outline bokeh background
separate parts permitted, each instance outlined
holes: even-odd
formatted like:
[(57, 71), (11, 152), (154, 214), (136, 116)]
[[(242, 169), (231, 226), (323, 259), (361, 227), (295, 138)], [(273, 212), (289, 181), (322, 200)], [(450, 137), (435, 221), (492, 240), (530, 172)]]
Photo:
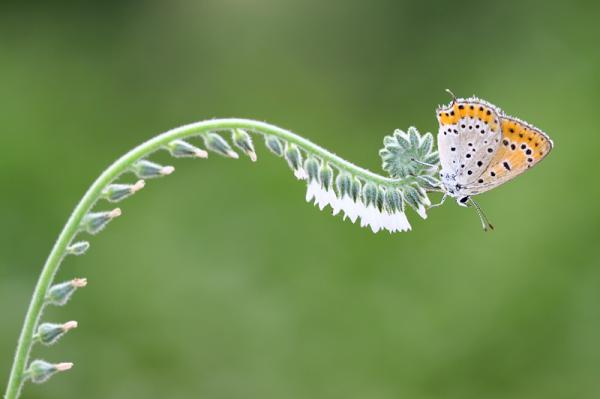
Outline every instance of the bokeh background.
[(233, 116), (264, 120), (292, 130), (362, 166), (380, 171), (379, 149), (385, 134), (414, 124), (422, 131), (436, 131), (435, 106), (449, 101), (445, 87), (462, 96), (477, 95), (546, 130), (556, 142), (555, 150), (540, 166), (503, 187), (481, 196), (480, 202), (498, 229), (484, 234), (474, 212), (451, 203), (431, 211), (426, 222), (411, 213), (413, 231), (407, 234), (374, 234), (304, 203), (304, 185), (295, 180), (285, 164), (259, 145), (259, 163), (211, 157), (208, 161), (176, 161), (177, 172), (170, 178), (151, 182), (143, 192), (123, 204), (124, 216), (95, 238), (86, 257), (67, 259), (58, 278), (87, 277), (90, 283), (67, 307), (47, 309), (45, 321), (79, 320), (81, 326), (53, 348), (36, 348), (34, 356), (53, 361), (74, 361), (77, 367), (41, 386), (27, 385), (24, 397), (31, 398), (451, 398), (596, 398), (600, 396), (600, 278), (598, 186), (600, 71), (598, 3), (513, 1), (486, 3), (453, 2), (266, 0), (138, 2), (3, 2), (0, 22), (0, 386), (4, 388), (22, 319), (40, 268), (66, 218), (91, 181), (117, 156), (156, 133), (196, 120)]

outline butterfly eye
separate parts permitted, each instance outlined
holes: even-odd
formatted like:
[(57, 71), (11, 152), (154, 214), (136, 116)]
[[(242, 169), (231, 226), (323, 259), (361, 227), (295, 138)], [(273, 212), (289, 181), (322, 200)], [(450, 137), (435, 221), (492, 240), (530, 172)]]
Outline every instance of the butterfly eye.
[(467, 196), (463, 197), (458, 201), (462, 204), (464, 204), (468, 201), (469, 197)]

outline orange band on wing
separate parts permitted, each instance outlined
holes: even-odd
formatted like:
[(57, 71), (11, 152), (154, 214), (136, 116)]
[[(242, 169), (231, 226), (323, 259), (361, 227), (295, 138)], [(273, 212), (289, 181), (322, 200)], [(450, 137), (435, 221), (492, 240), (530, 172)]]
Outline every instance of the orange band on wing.
[(438, 110), (438, 115), (437, 113), (438, 120), (441, 125), (452, 125), (457, 124), (459, 120), (466, 117), (476, 119), (490, 125), (493, 130), (497, 129), (498, 120), (494, 119), (495, 110), (484, 104), (463, 100), (458, 100), (453, 102), (450, 106)]

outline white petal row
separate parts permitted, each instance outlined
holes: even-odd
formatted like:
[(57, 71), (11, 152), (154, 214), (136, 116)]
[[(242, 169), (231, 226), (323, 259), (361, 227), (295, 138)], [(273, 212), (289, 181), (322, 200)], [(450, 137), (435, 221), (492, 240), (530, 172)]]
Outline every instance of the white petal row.
[[(404, 212), (400, 211), (396, 211), (391, 214), (386, 211), (381, 211), (372, 204), (366, 207), (359, 197), (356, 202), (346, 194), (340, 200), (332, 188), (325, 190), (317, 181), (313, 181), (308, 184), (306, 196), (306, 201), (311, 202), (314, 198), (314, 202), (322, 211), (327, 205), (331, 206), (333, 215), (337, 215), (340, 211), (344, 211), (344, 219), (349, 218), (354, 224), (360, 216), (361, 222), (361, 227), (369, 226), (374, 233), (384, 229), (390, 232), (405, 231), (412, 230)], [(426, 217), (424, 206), (421, 211), (419, 207), (419, 213), (422, 217)]]

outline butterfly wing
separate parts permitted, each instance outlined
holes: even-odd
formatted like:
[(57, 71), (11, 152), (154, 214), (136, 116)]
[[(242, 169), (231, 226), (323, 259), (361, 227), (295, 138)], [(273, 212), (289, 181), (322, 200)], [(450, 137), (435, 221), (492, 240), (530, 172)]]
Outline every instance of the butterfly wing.
[(455, 176), (457, 184), (465, 186), (477, 181), (492, 160), (500, 145), (501, 134), (500, 121), (501, 111), (495, 106), (477, 98), (454, 100), (449, 106), (438, 108), (437, 115), (439, 124), (438, 139), (438, 146), (442, 172)]
[(483, 173), (472, 183), (464, 187), (465, 195), (475, 195), (492, 189), (510, 180), (534, 166), (547, 156), (553, 146), (553, 142), (544, 132), (528, 123), (512, 117), (501, 116), (500, 120), (502, 133), (501, 143), (493, 158)]

